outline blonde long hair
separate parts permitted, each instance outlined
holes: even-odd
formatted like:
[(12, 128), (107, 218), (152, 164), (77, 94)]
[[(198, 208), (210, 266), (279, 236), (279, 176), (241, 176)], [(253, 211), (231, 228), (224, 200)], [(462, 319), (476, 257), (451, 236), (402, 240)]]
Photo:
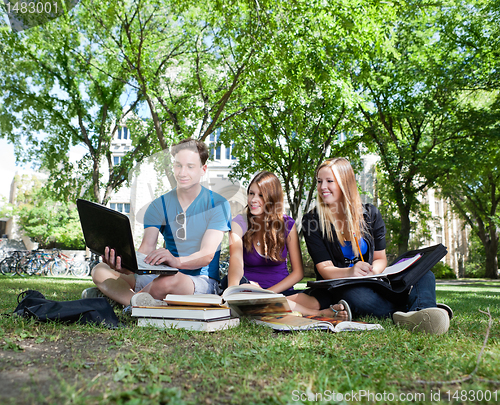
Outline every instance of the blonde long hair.
[[(333, 242), (332, 223), (341, 246), (345, 246), (345, 240), (351, 240), (354, 254), (359, 257), (360, 253), (356, 244), (353, 238), (354, 233), (358, 239), (366, 234), (367, 227), (363, 215), (363, 209), (360, 195), (358, 190), (354, 172), (351, 165), (347, 159), (343, 158), (332, 158), (325, 161), (316, 169), (316, 179), (320, 170), (326, 167), (330, 168), (342, 192), (343, 197), (341, 202), (335, 207), (329, 206), (324, 203), (321, 193), (317, 192), (317, 208), (322, 236)], [(347, 231), (337, 224), (338, 221), (335, 216), (335, 212), (340, 212), (344, 211), (347, 222)], [(349, 235), (348, 239), (344, 236)]]
[[(252, 184), (256, 184), (259, 188), (264, 200), (264, 211), (263, 228), (264, 226), (263, 241), (264, 255), (274, 261), (284, 261), (287, 259), (282, 257), (282, 252), (285, 246), (285, 226), (283, 214), (284, 204), (283, 190), (280, 182), (276, 175), (270, 172), (262, 171), (255, 176), (248, 186), (247, 195)], [(249, 253), (252, 249), (255, 235), (259, 230), (260, 225), (255, 220), (247, 205), (246, 213), (248, 229), (243, 238), (244, 247)]]

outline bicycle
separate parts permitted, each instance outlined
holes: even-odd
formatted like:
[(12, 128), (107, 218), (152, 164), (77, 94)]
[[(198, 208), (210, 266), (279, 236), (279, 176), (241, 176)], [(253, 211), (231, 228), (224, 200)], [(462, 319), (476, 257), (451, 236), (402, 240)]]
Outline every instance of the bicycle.
[(0, 262), (0, 272), (5, 275), (13, 276), (19, 273), (17, 269), (18, 264), (21, 259), (27, 252), (23, 251), (12, 251), (9, 255)]
[(58, 249), (54, 249), (52, 256), (49, 260), (47, 264), (48, 266), (48, 270), (51, 276), (58, 277), (66, 276), (69, 271), (69, 265), (63, 257), (62, 252)]
[(16, 274), (16, 270), (17, 258), (15, 255), (15, 252), (11, 252), (7, 254), (7, 255), (0, 263), (0, 272), (4, 275), (12, 276)]
[(78, 260), (76, 254), (72, 257), (70, 258), (64, 254), (61, 254), (66, 258), (68, 258), (66, 260), (69, 265), (69, 269), (72, 275), (79, 278), (86, 277), (90, 274), (90, 266), (86, 259), (82, 260)]
[(40, 276), (44, 276), (49, 275), (50, 271), (49, 270), (49, 264), (52, 258), (52, 253), (48, 253), (42, 250), (38, 250), (34, 252), (36, 256), (35, 262), (39, 265), (38, 266), (34, 271), (33, 275)]
[(100, 257), (99, 255), (92, 252), (91, 255), (90, 259), (88, 258), (85, 259), (89, 261), (89, 265), (90, 273), (94, 267), (101, 262)]
[(36, 275), (42, 275), (44, 271), (44, 265), (48, 259), (47, 255), (41, 250), (33, 250), (27, 253), (17, 261), (16, 271), (18, 275), (23, 276), (27, 275), (31, 276)]

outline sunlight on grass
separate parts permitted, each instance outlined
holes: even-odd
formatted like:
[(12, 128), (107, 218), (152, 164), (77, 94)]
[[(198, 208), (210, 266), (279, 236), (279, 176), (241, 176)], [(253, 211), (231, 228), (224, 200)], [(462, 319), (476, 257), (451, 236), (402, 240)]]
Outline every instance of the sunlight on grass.
[[(440, 336), (413, 333), (395, 326), (391, 320), (365, 319), (381, 324), (386, 330), (361, 333), (349, 332), (333, 334), (320, 332), (278, 333), (243, 319), (240, 326), (226, 331), (207, 333), (137, 327), (132, 319), (116, 311), (128, 327), (114, 330), (84, 325), (41, 324), (27, 320), (0, 316), (0, 353), (9, 364), (10, 375), (17, 374), (16, 389), (0, 394), (0, 403), (17, 403), (20, 394), (30, 402), (29, 398), (42, 398), (40, 392), (44, 391), (52, 403), (91, 404), (139, 403), (220, 404), (267, 404), (312, 403), (316, 401), (295, 401), (297, 394), (330, 392), (343, 393), (363, 390), (375, 393), (421, 393), (427, 395), (426, 400), (418, 400), (413, 403), (428, 404), (430, 390), (443, 393), (449, 390), (495, 390), (500, 388), (500, 301), (499, 284), (494, 282), (468, 285), (437, 285), (437, 300), (450, 305), (455, 313), (448, 333)], [(49, 298), (63, 301), (79, 299), (82, 289), (93, 285), (90, 280), (0, 277), (1, 311), (9, 314), (17, 304), (17, 295), (27, 289), (36, 289)], [(489, 309), (494, 319), (489, 338), (474, 378), (465, 379), (475, 369), (488, 327), (488, 316), (479, 312)], [(442, 381), (440, 386), (416, 383), (417, 381)], [(445, 383), (453, 380), (462, 381), (458, 383)]]

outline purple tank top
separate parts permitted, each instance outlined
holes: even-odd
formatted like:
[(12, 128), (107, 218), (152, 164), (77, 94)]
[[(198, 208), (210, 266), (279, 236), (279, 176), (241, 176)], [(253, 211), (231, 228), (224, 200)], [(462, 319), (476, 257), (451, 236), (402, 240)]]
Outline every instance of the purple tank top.
[[(256, 251), (254, 246), (252, 246), (252, 251), (249, 252), (243, 247), (244, 276), (250, 281), (257, 282), (264, 289), (268, 288), (278, 283), (289, 275), (287, 268), (287, 262), (286, 258), (288, 253), (286, 244), (282, 252), (282, 256), (286, 260), (281, 262), (271, 260), (263, 256)], [(295, 222), (291, 217), (284, 215), (285, 227), (285, 238), (288, 236)], [(235, 222), (242, 228), (244, 235), (247, 230), (247, 223), (246, 218), (241, 215), (237, 215), (233, 220)], [(288, 290), (293, 291), (293, 287)]]

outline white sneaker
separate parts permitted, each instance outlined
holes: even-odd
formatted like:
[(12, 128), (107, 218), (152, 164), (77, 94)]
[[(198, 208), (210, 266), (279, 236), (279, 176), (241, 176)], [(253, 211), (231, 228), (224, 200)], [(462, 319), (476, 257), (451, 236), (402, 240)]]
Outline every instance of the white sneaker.
[(418, 331), (426, 333), (439, 335), (446, 333), (449, 328), (450, 319), (447, 311), (440, 308), (426, 308), (419, 311), (403, 312), (395, 312), (393, 315), (393, 320), (395, 324), (400, 325), (412, 331)]
[(83, 299), (90, 298), (94, 298), (105, 297), (105, 295), (96, 287), (91, 287), (82, 291), (81, 298)]
[(136, 294), (132, 296), (130, 303), (131, 307), (144, 306), (154, 307), (159, 306), (167, 306), (167, 303), (162, 300), (157, 300), (153, 298), (150, 294), (145, 292), (141, 292)]
[(105, 298), (112, 307), (113, 308), (123, 308), (123, 306), (119, 303), (108, 297), (104, 294), (96, 287), (91, 287), (82, 291), (81, 297), (82, 299), (93, 298)]

